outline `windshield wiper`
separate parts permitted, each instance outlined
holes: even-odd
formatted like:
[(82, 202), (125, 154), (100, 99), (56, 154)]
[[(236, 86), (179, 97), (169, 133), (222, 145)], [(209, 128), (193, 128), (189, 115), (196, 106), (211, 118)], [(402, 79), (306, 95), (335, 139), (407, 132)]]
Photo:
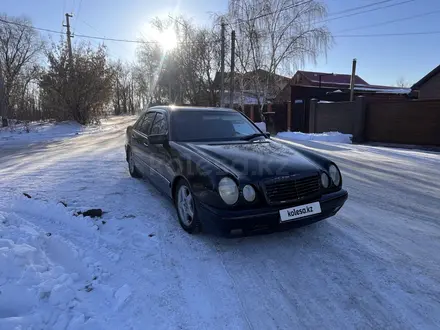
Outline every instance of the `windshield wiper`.
[(251, 140), (257, 137), (264, 136), (265, 138), (265, 134), (261, 133), (255, 133), (253, 134), (241, 137), (240, 139), (243, 140)]

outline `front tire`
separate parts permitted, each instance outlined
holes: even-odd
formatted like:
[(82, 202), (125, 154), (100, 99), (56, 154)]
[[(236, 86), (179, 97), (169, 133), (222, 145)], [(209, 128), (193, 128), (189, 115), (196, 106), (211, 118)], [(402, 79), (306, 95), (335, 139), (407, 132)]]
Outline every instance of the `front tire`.
[(174, 201), (180, 225), (187, 232), (191, 234), (199, 233), (201, 230), (201, 223), (197, 213), (196, 204), (189, 185), (186, 181), (182, 179), (179, 182), (175, 191)]
[(127, 157), (129, 172), (132, 178), (140, 178), (142, 177), (135, 164), (131, 149), (129, 149), (127, 153)]

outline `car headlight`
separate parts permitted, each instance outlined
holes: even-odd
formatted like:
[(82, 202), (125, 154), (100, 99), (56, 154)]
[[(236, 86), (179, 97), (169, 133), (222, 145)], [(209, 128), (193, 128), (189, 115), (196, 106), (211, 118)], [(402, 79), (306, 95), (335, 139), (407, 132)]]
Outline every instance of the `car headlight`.
[(253, 202), (254, 201), (256, 196), (255, 189), (250, 185), (245, 185), (243, 189), (243, 196), (247, 202)]
[(339, 186), (341, 182), (341, 177), (339, 171), (335, 165), (330, 165), (329, 169), (329, 173), (331, 178), (333, 182), (336, 186)]
[(323, 188), (328, 188), (329, 186), (329, 178), (327, 174), (323, 172), (321, 175), (321, 183)]
[(237, 202), (239, 195), (239, 191), (237, 186), (235, 182), (231, 179), (227, 177), (224, 178), (220, 180), (218, 190), (221, 197), (226, 204), (231, 205), (235, 204)]

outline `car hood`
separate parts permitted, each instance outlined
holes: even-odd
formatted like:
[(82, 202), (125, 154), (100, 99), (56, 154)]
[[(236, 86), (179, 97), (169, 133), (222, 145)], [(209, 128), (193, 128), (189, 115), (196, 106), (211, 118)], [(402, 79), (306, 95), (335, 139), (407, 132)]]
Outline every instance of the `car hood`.
[(282, 143), (267, 140), (257, 140), (253, 142), (239, 142), (207, 144), (185, 143), (186, 147), (198, 154), (226, 172), (228, 172), (239, 179), (247, 178), (250, 180), (280, 176), (315, 173), (319, 172), (320, 166), (293, 148)]

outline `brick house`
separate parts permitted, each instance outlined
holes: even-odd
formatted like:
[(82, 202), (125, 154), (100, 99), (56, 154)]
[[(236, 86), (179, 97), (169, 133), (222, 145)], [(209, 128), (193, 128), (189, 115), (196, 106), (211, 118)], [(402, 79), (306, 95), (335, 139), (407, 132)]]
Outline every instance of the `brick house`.
[(420, 80), (412, 86), (412, 90), (418, 92), (419, 99), (440, 99), (440, 65), (439, 65)]
[[(301, 91), (313, 89), (310, 95), (301, 95), (300, 99), (305, 97), (310, 98), (316, 97), (321, 99), (327, 92), (331, 92), (335, 90), (341, 90), (348, 89), (350, 85), (351, 75), (347, 74), (339, 74), (316, 72), (298, 70), (290, 80), (289, 84), (286, 85), (276, 97), (274, 101), (276, 103), (291, 101), (292, 89), (301, 90)], [(358, 86), (370, 86), (367, 82), (357, 75), (356, 74), (355, 83)]]
[[(290, 81), (280, 93), (276, 97), (273, 103), (282, 104), (291, 101), (291, 123), (290, 128), (295, 131), (308, 132), (309, 126), (309, 115), (310, 103), (312, 99), (317, 99), (322, 101), (341, 102), (346, 102), (350, 100), (350, 87), (351, 75), (304, 71), (297, 71)], [(411, 91), (409, 88), (401, 88), (390, 86), (371, 85), (356, 74), (355, 78), (354, 93), (355, 98), (359, 96), (365, 96), (369, 101), (381, 99), (382, 100), (407, 100)], [(281, 120), (285, 120), (286, 117), (281, 116)]]
[[(295, 104), (295, 100), (308, 100), (312, 98), (316, 98), (321, 100), (336, 101), (348, 101), (350, 97), (350, 86), (351, 74), (339, 74), (304, 71), (297, 71), (290, 81), (276, 97), (273, 103), (281, 103), (289, 101)], [(356, 74), (354, 90), (355, 96), (363, 95), (372, 98), (385, 98), (390, 99), (407, 97), (411, 90), (408, 88), (401, 88), (390, 86), (371, 85)]]

